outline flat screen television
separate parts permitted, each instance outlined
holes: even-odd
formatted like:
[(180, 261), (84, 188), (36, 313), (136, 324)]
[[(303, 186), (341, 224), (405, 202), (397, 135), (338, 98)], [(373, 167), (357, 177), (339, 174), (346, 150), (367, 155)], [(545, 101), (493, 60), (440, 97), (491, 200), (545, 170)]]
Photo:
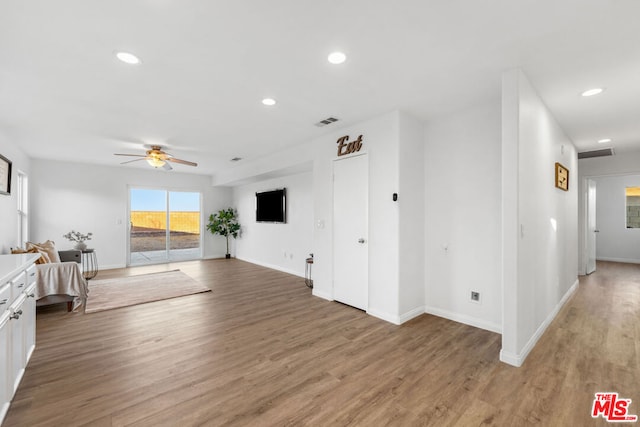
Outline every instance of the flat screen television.
[(256, 193), (256, 222), (286, 223), (286, 188)]

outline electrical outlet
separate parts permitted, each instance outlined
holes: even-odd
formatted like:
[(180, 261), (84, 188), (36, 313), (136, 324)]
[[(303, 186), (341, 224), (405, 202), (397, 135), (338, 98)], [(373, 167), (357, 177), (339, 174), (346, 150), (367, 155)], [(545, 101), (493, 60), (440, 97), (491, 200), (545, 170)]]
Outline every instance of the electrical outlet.
[(476, 291), (471, 291), (471, 301), (476, 302), (480, 302), (480, 293)]

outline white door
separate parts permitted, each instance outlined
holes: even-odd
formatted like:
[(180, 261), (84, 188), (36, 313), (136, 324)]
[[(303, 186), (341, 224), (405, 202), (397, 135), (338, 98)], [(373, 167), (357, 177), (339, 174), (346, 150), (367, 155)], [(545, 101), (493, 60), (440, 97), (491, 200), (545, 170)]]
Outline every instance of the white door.
[(333, 274), (334, 296), (335, 300), (366, 311), (368, 306), (368, 155), (359, 155), (334, 161), (333, 176), (334, 180), (333, 189), (334, 198), (333, 215)]
[(594, 180), (588, 179), (587, 182), (587, 234), (586, 238), (587, 250), (587, 259), (586, 274), (590, 274), (596, 270), (596, 234), (599, 232), (596, 227), (596, 184)]

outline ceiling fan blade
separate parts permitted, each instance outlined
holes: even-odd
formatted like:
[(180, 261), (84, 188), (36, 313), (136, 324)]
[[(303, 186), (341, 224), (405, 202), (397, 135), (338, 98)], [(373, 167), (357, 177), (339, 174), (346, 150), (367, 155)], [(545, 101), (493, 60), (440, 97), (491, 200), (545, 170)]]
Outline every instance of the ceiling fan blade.
[(197, 163), (179, 159), (172, 157), (168, 157), (166, 160), (180, 164), (182, 164), (190, 166), (197, 166)]
[(170, 163), (165, 162), (163, 166), (162, 167), (163, 169), (168, 170), (172, 170), (172, 167), (168, 164)]
[(136, 159), (123, 162), (119, 163), (122, 164), (126, 164), (142, 160), (145, 160), (144, 156), (143, 158), (140, 158)]
[(114, 155), (118, 156), (122, 156), (139, 157), (146, 157), (146, 155), (140, 155), (130, 154), (114, 153)]

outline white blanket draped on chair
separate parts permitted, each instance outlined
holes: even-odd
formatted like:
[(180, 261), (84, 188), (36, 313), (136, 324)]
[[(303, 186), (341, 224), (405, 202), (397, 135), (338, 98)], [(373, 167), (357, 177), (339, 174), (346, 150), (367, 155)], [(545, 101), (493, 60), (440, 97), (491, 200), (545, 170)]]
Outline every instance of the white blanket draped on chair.
[(67, 295), (73, 297), (73, 311), (76, 311), (85, 305), (88, 294), (88, 285), (82, 274), (79, 263), (74, 262), (57, 263), (41, 264), (36, 266), (36, 289), (35, 296), (36, 300), (50, 296), (57, 295)]

